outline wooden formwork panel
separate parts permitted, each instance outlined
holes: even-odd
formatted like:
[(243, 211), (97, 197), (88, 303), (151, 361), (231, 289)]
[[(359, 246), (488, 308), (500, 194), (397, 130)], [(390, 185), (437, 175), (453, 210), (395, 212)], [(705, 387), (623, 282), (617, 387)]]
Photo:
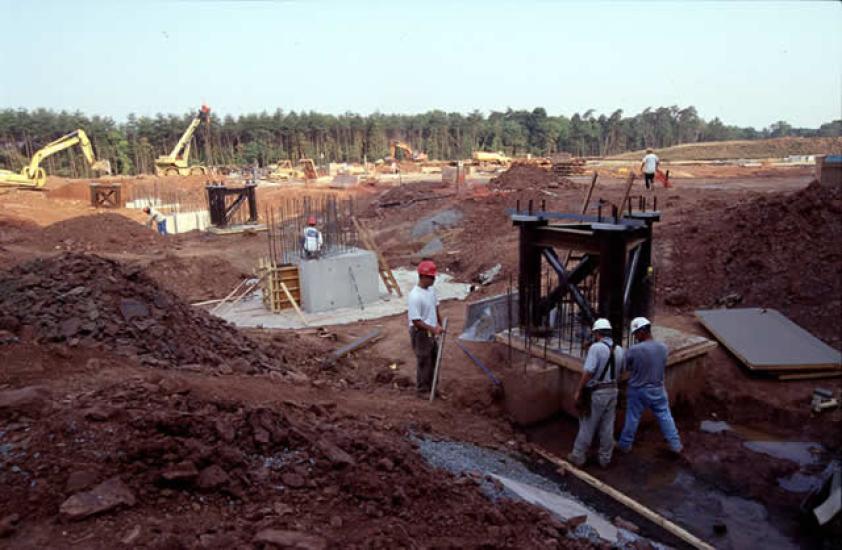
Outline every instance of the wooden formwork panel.
[(286, 265), (276, 266), (270, 261), (262, 258), (257, 267), (258, 275), (262, 281), (261, 285), (264, 305), (269, 310), (276, 313), (289, 308), (293, 308), (293, 304), (289, 300), (286, 293), (281, 285), (283, 283), (296, 302), (300, 303), (301, 297), (298, 265)]

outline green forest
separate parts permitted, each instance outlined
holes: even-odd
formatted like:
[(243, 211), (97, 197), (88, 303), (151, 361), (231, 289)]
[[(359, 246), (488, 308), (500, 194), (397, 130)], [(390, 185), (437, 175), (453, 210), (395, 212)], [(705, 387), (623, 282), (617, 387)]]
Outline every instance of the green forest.
[[(387, 156), (390, 139), (406, 141), (415, 151), (427, 153), (430, 159), (468, 159), (474, 150), (501, 151), (510, 156), (545, 155), (563, 151), (578, 156), (602, 156), (651, 147), (661, 148), (684, 143), (791, 136), (839, 136), (842, 121), (835, 121), (814, 129), (794, 128), (783, 120), (761, 130), (724, 124), (718, 117), (706, 122), (693, 106), (649, 108), (633, 116), (625, 116), (621, 109), (607, 115), (589, 110), (569, 117), (548, 115), (545, 109), (493, 111), (487, 115), (477, 111), (467, 114), (433, 111), (415, 115), (379, 114), (362, 115), (351, 113), (332, 115), (313, 112), (275, 112), (222, 117), (212, 112), (209, 124), (194, 133), (191, 162), (212, 165), (268, 165), (283, 159), (313, 158), (319, 165), (328, 162), (350, 162), (373, 161)], [(89, 134), (99, 158), (110, 160), (116, 174), (154, 173), (154, 158), (170, 151), (196, 113), (143, 116), (129, 115), (123, 123), (106, 117), (48, 110), (0, 109), (0, 167), (17, 171), (39, 147), (80, 127)], [(77, 148), (47, 158), (44, 168), (51, 174), (82, 178), (91, 175)]]

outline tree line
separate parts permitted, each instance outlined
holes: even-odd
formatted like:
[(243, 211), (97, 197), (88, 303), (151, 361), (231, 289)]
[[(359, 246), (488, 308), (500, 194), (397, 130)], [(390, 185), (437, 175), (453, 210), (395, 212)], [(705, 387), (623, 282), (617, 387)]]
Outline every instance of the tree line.
[[(547, 155), (562, 151), (578, 156), (605, 156), (648, 147), (661, 148), (685, 143), (792, 136), (840, 136), (842, 120), (833, 121), (816, 129), (796, 128), (781, 120), (761, 130), (724, 124), (718, 117), (708, 121), (699, 116), (694, 106), (649, 108), (631, 117), (619, 109), (608, 115), (589, 110), (569, 117), (548, 115), (545, 109), (493, 111), (487, 115), (477, 111), (467, 114), (434, 111), (410, 115), (374, 113), (370, 115), (275, 111), (223, 117), (212, 111), (209, 124), (194, 133), (191, 160), (210, 165), (267, 165), (286, 159), (312, 158), (318, 163), (372, 161), (388, 156), (390, 140), (406, 141), (415, 151), (427, 153), (430, 159), (450, 160), (470, 157), (474, 150), (501, 151), (510, 156)], [(116, 122), (113, 118), (42, 109), (0, 109), (0, 166), (17, 171), (43, 144), (81, 127), (91, 138), (99, 158), (109, 159), (117, 174), (153, 173), (155, 157), (168, 153), (196, 114), (143, 116), (129, 115), (125, 122)], [(47, 159), (47, 173), (76, 177), (91, 176), (77, 149)]]

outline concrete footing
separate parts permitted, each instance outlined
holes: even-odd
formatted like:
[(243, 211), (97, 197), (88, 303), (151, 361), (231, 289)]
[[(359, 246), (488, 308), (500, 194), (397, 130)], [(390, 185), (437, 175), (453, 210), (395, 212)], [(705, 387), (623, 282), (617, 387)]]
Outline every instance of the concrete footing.
[[(573, 396), (582, 373), (583, 355), (574, 350), (575, 356), (563, 351), (548, 349), (545, 358), (543, 346), (534, 342), (528, 351), (519, 336), (512, 335), (513, 348), (529, 352), (532, 357), (528, 362), (525, 369), (515, 369), (503, 378), (506, 410), (518, 424), (527, 425), (545, 420), (560, 412), (564, 412), (572, 416), (577, 416)], [(670, 350), (665, 376), (665, 384), (672, 405), (679, 400), (692, 400), (700, 387), (705, 357), (717, 344), (711, 340), (662, 326), (655, 326), (652, 333), (655, 338), (665, 342)], [(508, 335), (504, 333), (497, 336), (498, 342), (508, 343)], [(620, 383), (621, 390), (624, 385), (624, 376)]]
[(372, 251), (356, 249), (342, 254), (311, 260), (302, 260), (299, 266), (299, 274), (301, 294), (301, 306), (304, 311), (314, 313), (350, 307), (364, 308), (366, 304), (377, 301), (379, 297), (378, 287), (379, 283), (378, 264), (376, 255)]

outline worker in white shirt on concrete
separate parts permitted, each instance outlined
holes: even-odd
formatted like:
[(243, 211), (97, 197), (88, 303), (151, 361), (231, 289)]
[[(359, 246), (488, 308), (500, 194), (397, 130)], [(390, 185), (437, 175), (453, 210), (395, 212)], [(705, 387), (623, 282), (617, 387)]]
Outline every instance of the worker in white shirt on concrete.
[(317, 222), (315, 216), (309, 216), (307, 223), (309, 225), (303, 230), (302, 237), (302, 250), (305, 258), (310, 259), (319, 257), (323, 246), (323, 238), (321, 232), (315, 227)]

